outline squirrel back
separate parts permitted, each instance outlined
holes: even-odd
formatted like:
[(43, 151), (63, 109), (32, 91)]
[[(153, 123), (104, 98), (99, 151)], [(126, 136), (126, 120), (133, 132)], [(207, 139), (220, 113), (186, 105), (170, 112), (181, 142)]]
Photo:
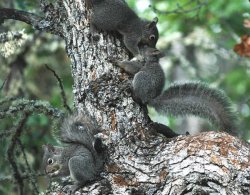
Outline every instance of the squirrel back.
[(160, 95), (164, 86), (165, 80), (165, 76), (162, 68), (160, 64), (159, 63), (159, 59), (162, 55), (162, 53), (157, 49), (145, 46), (145, 47), (141, 49), (145, 59), (145, 62), (141, 68), (134, 76), (134, 78), (132, 83), (134, 95), (135, 99), (142, 103), (142, 104), (146, 104), (152, 99)]
[(231, 107), (230, 101), (223, 91), (209, 87), (207, 84), (199, 82), (189, 82), (185, 83), (174, 83), (169, 87), (159, 96), (155, 98), (148, 102), (148, 105), (155, 108), (157, 112), (164, 114), (175, 116), (181, 116), (192, 115), (207, 119), (213, 124), (217, 126), (222, 130), (230, 133), (236, 136), (236, 117)]
[(137, 57), (141, 60), (142, 57), (139, 49), (139, 45), (148, 45), (152, 47), (155, 47), (159, 36), (158, 31), (156, 25), (158, 21), (158, 18), (155, 18), (151, 21), (143, 20), (137, 16), (137, 14), (129, 7), (125, 1), (121, 0), (86, 0), (86, 5), (91, 5), (92, 11), (90, 22), (91, 29), (92, 33), (97, 30), (112, 31), (116, 31), (120, 33), (123, 37), (124, 43), (126, 47), (133, 55)]
[(92, 6), (93, 14), (91, 17), (91, 22), (99, 29), (107, 31), (120, 30), (124, 27), (135, 21), (140, 23), (140, 19), (133, 10), (129, 8), (127, 4), (124, 1), (120, 0), (115, 1), (113, 0), (90, 0), (88, 1), (92, 1)]

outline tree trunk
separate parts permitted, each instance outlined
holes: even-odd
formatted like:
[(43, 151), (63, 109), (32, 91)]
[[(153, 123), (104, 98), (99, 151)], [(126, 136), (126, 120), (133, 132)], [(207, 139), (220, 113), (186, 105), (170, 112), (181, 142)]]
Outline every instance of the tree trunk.
[[(97, 121), (102, 129), (102, 134), (108, 149), (108, 156), (104, 172), (100, 175), (104, 178), (78, 190), (83, 193), (96, 194), (208, 194), (212, 193), (223, 194), (250, 194), (250, 158), (249, 145), (225, 133), (208, 132), (195, 136), (181, 136), (170, 141), (160, 135), (150, 132), (147, 118), (139, 105), (132, 100), (130, 92), (123, 87), (129, 79), (128, 75), (112, 65), (109, 61), (110, 56), (116, 59), (128, 59), (128, 53), (120, 39), (110, 33), (100, 33), (100, 40), (94, 40), (89, 31), (89, 20), (90, 12), (85, 9), (84, 1), (68, 0), (62, 0), (51, 6), (42, 1), (42, 7), (48, 20), (49, 18), (59, 33), (65, 39), (67, 52), (72, 62), (72, 74), (74, 81), (73, 89), (75, 106), (78, 111), (87, 110)], [(58, 192), (60, 188), (53, 189)]]

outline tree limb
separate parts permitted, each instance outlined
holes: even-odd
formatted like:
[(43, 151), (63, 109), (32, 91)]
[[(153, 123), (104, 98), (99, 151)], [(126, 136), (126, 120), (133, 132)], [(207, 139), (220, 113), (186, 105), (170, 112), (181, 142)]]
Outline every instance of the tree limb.
[(28, 114), (24, 114), (23, 118), (20, 121), (17, 127), (15, 134), (12, 136), (10, 145), (9, 146), (7, 150), (8, 158), (9, 161), (12, 167), (14, 173), (14, 177), (18, 184), (19, 188), (19, 193), (22, 195), (24, 193), (23, 188), (23, 180), (18, 169), (18, 167), (14, 159), (15, 154), (14, 153), (15, 148), (17, 140), (20, 137), (23, 130), (23, 128), (29, 115)]
[(3, 99), (0, 103), (1, 106), (1, 103), (4, 108), (4, 104), (11, 104), (5, 107), (8, 107), (0, 110), (0, 119), (9, 116), (15, 116), (17, 113), (22, 112), (31, 113), (38, 112), (46, 114), (53, 117), (59, 118), (63, 117), (64, 113), (58, 109), (51, 106), (48, 102), (35, 100), (28, 100), (20, 98), (19, 99), (11, 98), (6, 98), (11, 100), (9, 102), (4, 100)]
[[(33, 187), (34, 192), (37, 194), (39, 194), (39, 192), (37, 184), (38, 183), (35, 176), (36, 176), (32, 170), (28, 162), (28, 160), (27, 156), (25, 152), (24, 146), (19, 138), (18, 139), (17, 137), (16, 142), (19, 146), (24, 158), (27, 169), (30, 172), (28, 173), (27, 174), (27, 175), (29, 179), (30, 180)], [(20, 177), (23, 179), (23, 178), (21, 175)]]
[(4, 22), (5, 19), (9, 19), (18, 20), (26, 23), (33, 26), (34, 27), (39, 29), (41, 19), (42, 21), (43, 19), (43, 18), (35, 14), (24, 11), (14, 9), (6, 8), (1, 8), (0, 11), (0, 24)]
[(70, 114), (72, 114), (72, 110), (71, 109), (67, 103), (67, 100), (63, 85), (63, 84), (60, 77), (59, 77), (55, 71), (46, 64), (45, 63), (46, 68), (51, 71), (56, 78), (59, 84), (59, 86), (61, 90), (61, 95), (63, 103), (63, 105)]
[[(51, 33), (59, 35), (59, 36), (63, 36), (62, 31), (60, 24), (62, 19), (65, 16), (61, 16), (59, 10), (55, 10), (51, 9), (51, 15), (46, 15), (45, 17), (41, 17), (35, 14), (19, 10), (7, 8), (0, 8), (0, 24), (4, 22), (5, 19), (12, 19), (24, 22), (30, 25), (32, 25), (32, 27), (38, 30), (42, 30), (51, 32)], [(52, 17), (55, 16), (57, 17)]]

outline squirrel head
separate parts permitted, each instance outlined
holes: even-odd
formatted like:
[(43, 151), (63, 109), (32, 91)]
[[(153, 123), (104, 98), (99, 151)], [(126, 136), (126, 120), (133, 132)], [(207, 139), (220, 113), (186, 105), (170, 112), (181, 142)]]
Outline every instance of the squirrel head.
[(61, 147), (54, 146), (49, 144), (42, 146), (44, 151), (43, 162), (43, 167), (45, 172), (48, 176), (53, 177), (58, 176), (62, 174), (61, 172), (62, 166), (61, 160), (61, 156), (63, 148)]
[(142, 44), (143, 44), (147, 45), (151, 47), (155, 47), (156, 44), (158, 40), (159, 36), (158, 30), (156, 24), (157, 26), (158, 18), (156, 17), (151, 21), (143, 21), (143, 32), (142, 41), (141, 39)]
[(159, 50), (158, 49), (146, 46), (144, 46), (142, 50), (143, 56), (144, 56), (146, 60), (154, 60), (152, 59), (158, 60), (162, 57), (164, 57), (164, 54)]

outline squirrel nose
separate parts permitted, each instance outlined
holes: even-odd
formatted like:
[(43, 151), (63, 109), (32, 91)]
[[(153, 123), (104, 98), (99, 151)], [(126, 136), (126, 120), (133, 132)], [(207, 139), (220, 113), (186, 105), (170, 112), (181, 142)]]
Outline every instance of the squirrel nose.
[(51, 173), (53, 173), (58, 170), (55, 166), (47, 166), (45, 170), (45, 172), (46, 174)]

